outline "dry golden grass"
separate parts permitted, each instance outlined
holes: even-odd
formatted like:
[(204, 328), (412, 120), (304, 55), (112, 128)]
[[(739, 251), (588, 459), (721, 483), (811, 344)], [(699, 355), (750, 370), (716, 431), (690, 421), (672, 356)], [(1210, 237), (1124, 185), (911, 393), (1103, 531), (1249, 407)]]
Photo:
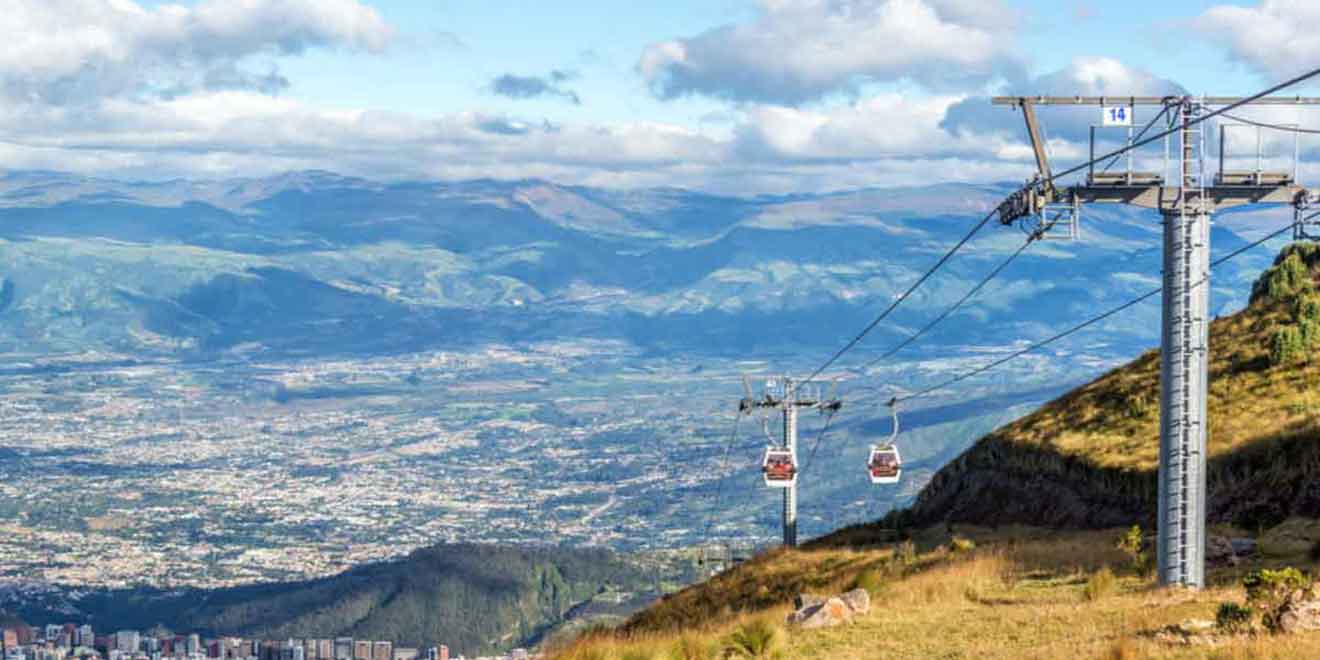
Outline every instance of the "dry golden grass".
[[(780, 592), (790, 570), (819, 576), (820, 593), (850, 588), (863, 567), (883, 566), (890, 576), (882, 596), (873, 601), (873, 612), (841, 627), (810, 631), (788, 629), (784, 658), (1320, 658), (1320, 634), (1273, 637), (1223, 637), (1214, 645), (1183, 645), (1155, 639), (1158, 629), (1194, 618), (1212, 620), (1219, 602), (1243, 599), (1234, 581), (1247, 566), (1214, 575), (1216, 586), (1201, 592), (1157, 589), (1151, 579), (1117, 569), (1113, 586), (1094, 600), (1083, 597), (1087, 583), (1108, 566), (1123, 566), (1124, 556), (1113, 547), (1122, 530), (1060, 533), (1027, 528), (991, 530), (958, 527), (958, 534), (977, 541), (977, 550), (957, 554), (930, 543), (948, 535), (947, 530), (926, 530), (918, 544), (926, 547), (911, 567), (895, 568), (892, 549), (776, 551), (729, 571), (717, 580), (690, 588), (684, 598), (716, 605), (704, 618), (685, 626), (648, 628), (646, 623), (671, 621), (667, 616), (640, 616), (625, 630), (580, 640), (550, 652), (551, 659), (718, 658), (723, 643), (736, 628), (761, 617), (780, 622), (791, 610), (791, 596), (777, 602), (739, 602), (751, 584), (759, 584), (772, 593)], [(680, 594), (652, 607), (659, 610), (675, 607)]]

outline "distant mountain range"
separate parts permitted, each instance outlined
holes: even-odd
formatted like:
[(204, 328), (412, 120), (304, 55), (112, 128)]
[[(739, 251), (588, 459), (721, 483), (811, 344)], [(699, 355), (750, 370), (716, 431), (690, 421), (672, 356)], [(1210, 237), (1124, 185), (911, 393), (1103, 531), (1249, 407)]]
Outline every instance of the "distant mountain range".
[[(0, 352), (32, 353), (97, 351), (200, 357), (254, 349), (302, 354), (407, 351), (429, 346), (574, 336), (621, 338), (655, 350), (738, 351), (837, 344), (903, 289), (1010, 189), (1006, 186), (945, 185), (773, 197), (723, 197), (672, 189), (621, 192), (526, 181), (380, 183), (313, 171), (264, 178), (217, 181), (125, 182), (46, 172), (13, 172), (0, 178)], [(1082, 243), (1035, 246), (936, 336), (964, 343), (1000, 343), (1041, 335), (1061, 323), (1150, 288), (1158, 275), (1158, 217), (1114, 207), (1086, 217)], [(1015, 230), (991, 226), (880, 330), (878, 345), (901, 336), (965, 290), (1023, 240)], [(1242, 284), (1269, 259), (1265, 251), (1218, 274), (1217, 308), (1240, 308)], [(1151, 343), (1153, 313), (1147, 309), (1108, 325), (1105, 341), (1134, 347)], [(1244, 222), (1215, 227), (1216, 250), (1238, 248)]]

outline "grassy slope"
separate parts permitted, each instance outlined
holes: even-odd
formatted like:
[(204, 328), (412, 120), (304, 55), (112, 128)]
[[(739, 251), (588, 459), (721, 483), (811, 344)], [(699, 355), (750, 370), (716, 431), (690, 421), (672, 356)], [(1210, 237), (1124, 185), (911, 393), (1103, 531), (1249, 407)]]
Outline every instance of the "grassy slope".
[[(850, 625), (822, 631), (789, 631), (781, 648), (786, 657), (875, 658), (912, 657), (1320, 657), (1320, 634), (1275, 638), (1228, 638), (1213, 649), (1173, 645), (1152, 637), (1160, 627), (1193, 618), (1212, 619), (1220, 601), (1243, 599), (1236, 582), (1248, 568), (1289, 564), (1315, 569), (1307, 542), (1238, 567), (1211, 567), (1211, 588), (1197, 594), (1157, 589), (1152, 578), (1121, 569), (1129, 562), (1113, 547), (1123, 525), (1149, 522), (1154, 503), (1158, 439), (1159, 354), (1153, 351), (982, 439), (937, 475), (911, 510), (883, 523), (843, 529), (797, 551), (773, 551), (658, 602), (616, 630), (587, 636), (554, 651), (553, 658), (713, 658), (729, 634), (756, 617), (781, 622), (798, 592), (836, 593), (853, 587), (864, 572), (883, 575), (872, 613)], [(1275, 329), (1293, 323), (1290, 299), (1261, 296), (1245, 311), (1213, 323), (1210, 401), (1210, 515), (1222, 534), (1231, 522), (1256, 532), (1294, 515), (1320, 515), (1320, 448), (1320, 359), (1270, 367), (1269, 352)], [(1090, 601), (1082, 597), (1086, 580), (1103, 566), (1119, 567), (1120, 580), (1115, 592)], [(889, 525), (898, 522), (916, 530), (916, 560), (897, 561)], [(980, 543), (973, 553), (951, 553), (947, 544), (953, 527)], [(1313, 279), (1320, 270), (1320, 251), (1305, 254)]]
[[(1113, 546), (1121, 530), (1057, 531), (1024, 527), (980, 528), (957, 526), (958, 534), (978, 541), (975, 551), (950, 552), (945, 528), (930, 529), (916, 535), (917, 555), (910, 563), (896, 559), (893, 544), (858, 546), (858, 540), (875, 536), (876, 527), (848, 529), (852, 540), (827, 539), (803, 550), (770, 552), (710, 580), (664, 599), (617, 630), (588, 635), (550, 651), (554, 660), (681, 660), (719, 657), (731, 634), (752, 620), (764, 619), (779, 629), (781, 658), (807, 658), (1195, 658), (1320, 657), (1320, 633), (1280, 637), (1225, 637), (1213, 648), (1172, 643), (1154, 637), (1161, 628), (1193, 619), (1213, 620), (1219, 602), (1244, 600), (1236, 581), (1249, 568), (1288, 564), (1316, 568), (1304, 554), (1211, 570), (1211, 587), (1201, 592), (1159, 589), (1151, 578), (1126, 569), (1129, 560)], [(868, 570), (880, 575), (871, 612), (842, 627), (808, 631), (782, 628), (778, 625), (790, 611), (791, 593), (836, 593), (855, 585), (860, 574)], [(1088, 600), (1085, 585), (1102, 567), (1115, 567), (1119, 579), (1113, 590)]]
[[(984, 524), (1025, 524), (1094, 528), (1151, 521), (1156, 490), (1159, 413), (1159, 351), (1152, 351), (993, 433), (937, 473), (909, 513), (908, 522), (922, 526), (948, 520)], [(1309, 486), (1320, 465), (1320, 393), (1314, 387), (1320, 377), (1320, 358), (1271, 368), (1269, 354), (1275, 329), (1292, 323), (1292, 297), (1275, 300), (1263, 295), (1244, 311), (1212, 323), (1209, 401), (1208, 480), (1209, 514), (1213, 522), (1231, 522), (1251, 529), (1273, 525), (1291, 515), (1320, 516), (1320, 488)], [(1312, 278), (1320, 271), (1320, 252), (1307, 251)]]

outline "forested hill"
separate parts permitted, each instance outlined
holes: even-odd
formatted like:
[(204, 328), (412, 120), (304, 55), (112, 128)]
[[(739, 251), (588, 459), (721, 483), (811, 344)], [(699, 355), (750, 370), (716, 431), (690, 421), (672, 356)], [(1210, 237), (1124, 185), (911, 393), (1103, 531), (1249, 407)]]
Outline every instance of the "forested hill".
[[(423, 548), (400, 560), (361, 567), (332, 577), (305, 582), (265, 584), (213, 591), (155, 592), (144, 591), (95, 593), (76, 602), (81, 615), (99, 630), (146, 629), (160, 623), (171, 630), (267, 639), (351, 637), (392, 641), (405, 647), (446, 643), (455, 653), (484, 654), (533, 643), (595, 599), (609, 603), (639, 601), (643, 605), (654, 576), (625, 558), (605, 550), (540, 548), (458, 544)], [(68, 621), (68, 613), (21, 611), (30, 623)]]

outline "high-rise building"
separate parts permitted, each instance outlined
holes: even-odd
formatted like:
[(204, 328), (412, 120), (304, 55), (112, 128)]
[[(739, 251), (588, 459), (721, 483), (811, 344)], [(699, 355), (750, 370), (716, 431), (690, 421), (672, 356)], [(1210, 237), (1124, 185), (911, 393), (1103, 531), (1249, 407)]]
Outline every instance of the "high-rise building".
[(353, 660), (372, 660), (372, 642), (365, 640), (356, 640), (354, 643), (354, 649)]
[(16, 629), (7, 628), (0, 632), (0, 649), (18, 648), (18, 633)]
[(334, 640), (334, 660), (353, 660), (354, 640), (350, 637), (341, 637)]
[(139, 651), (140, 643), (140, 634), (135, 630), (122, 630), (115, 633), (115, 648), (123, 653), (130, 654), (134, 654)]
[(393, 646), (391, 641), (375, 641), (373, 645), (372, 660), (393, 660)]
[(419, 652), (417, 648), (398, 647), (394, 647), (393, 652), (393, 660), (419, 660)]
[(46, 642), (51, 643), (57, 642), (60, 634), (62, 630), (62, 626), (55, 624), (47, 624), (44, 629), (44, 636), (43, 638)]
[(441, 644), (438, 648), (439, 654), (438, 660), (449, 660), (449, 648), (445, 645)]
[(186, 651), (189, 656), (198, 654), (202, 651), (200, 635), (196, 633), (188, 635), (186, 639)]
[(334, 640), (328, 639), (317, 639), (317, 656), (318, 660), (335, 660), (334, 645)]
[(76, 641), (77, 645), (90, 648), (95, 646), (95, 636), (93, 628), (90, 625), (84, 624), (77, 629), (77, 634)]

